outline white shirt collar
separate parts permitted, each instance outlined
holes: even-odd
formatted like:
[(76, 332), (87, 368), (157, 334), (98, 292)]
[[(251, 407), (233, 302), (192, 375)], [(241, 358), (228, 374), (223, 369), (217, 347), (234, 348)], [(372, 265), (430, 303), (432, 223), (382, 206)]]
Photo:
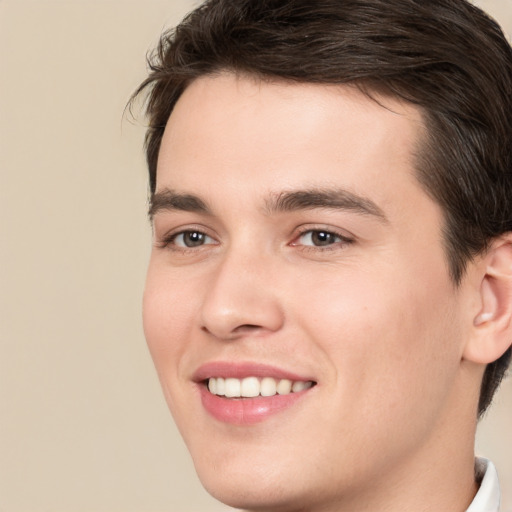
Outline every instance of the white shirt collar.
[(486, 459), (480, 458), (475, 459), (475, 472), (478, 481), (481, 481), (479, 490), (470, 506), (466, 512), (499, 512), (500, 504), (500, 490), (497, 472), (492, 462)]

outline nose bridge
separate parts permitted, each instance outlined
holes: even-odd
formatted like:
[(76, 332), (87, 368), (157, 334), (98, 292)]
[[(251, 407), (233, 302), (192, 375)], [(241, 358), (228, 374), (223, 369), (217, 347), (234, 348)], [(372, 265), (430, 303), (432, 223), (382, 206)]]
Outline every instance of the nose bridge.
[(284, 317), (280, 303), (275, 291), (275, 286), (272, 256), (253, 251), (247, 246), (243, 246), (229, 248), (225, 254), (221, 256), (216, 269), (212, 274), (205, 291), (201, 314), (202, 328), (218, 338), (225, 339), (235, 338), (248, 331), (269, 332), (276, 331), (281, 327)]

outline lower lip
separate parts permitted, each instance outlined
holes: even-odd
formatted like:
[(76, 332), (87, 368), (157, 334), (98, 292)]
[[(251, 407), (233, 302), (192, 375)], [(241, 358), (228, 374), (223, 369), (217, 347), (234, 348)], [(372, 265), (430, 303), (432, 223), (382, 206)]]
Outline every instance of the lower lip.
[(301, 400), (310, 389), (295, 393), (291, 393), (286, 395), (276, 395), (269, 397), (241, 398), (227, 398), (210, 393), (205, 385), (200, 385), (201, 398), (203, 406), (210, 415), (222, 422), (237, 425), (248, 425), (258, 423), (263, 421), (275, 414), (289, 408)]

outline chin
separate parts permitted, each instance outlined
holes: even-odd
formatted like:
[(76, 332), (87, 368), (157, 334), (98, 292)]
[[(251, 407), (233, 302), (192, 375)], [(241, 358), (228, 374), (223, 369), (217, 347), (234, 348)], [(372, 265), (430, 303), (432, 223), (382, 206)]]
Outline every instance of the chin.
[[(205, 489), (217, 500), (231, 507), (249, 511), (262, 511), (283, 512), (303, 510), (313, 510), (315, 502), (314, 495), (328, 494), (327, 489), (322, 493), (318, 482), (311, 480), (311, 474), (305, 475), (297, 469), (297, 465), (287, 461), (277, 465), (268, 459), (263, 463), (257, 461), (250, 457), (245, 457), (236, 465), (227, 460), (219, 463), (209, 464), (207, 460), (203, 458), (196, 466), (197, 473)], [(308, 490), (308, 480), (315, 490), (314, 494)]]
[(201, 479), (204, 487), (215, 499), (231, 507), (246, 511), (269, 510), (273, 512), (282, 512), (302, 509), (305, 505), (304, 501), (297, 496), (293, 496), (293, 492), (289, 489), (287, 485), (279, 482), (274, 482), (267, 484), (255, 480), (242, 482), (238, 479), (230, 482), (220, 482), (214, 479)]

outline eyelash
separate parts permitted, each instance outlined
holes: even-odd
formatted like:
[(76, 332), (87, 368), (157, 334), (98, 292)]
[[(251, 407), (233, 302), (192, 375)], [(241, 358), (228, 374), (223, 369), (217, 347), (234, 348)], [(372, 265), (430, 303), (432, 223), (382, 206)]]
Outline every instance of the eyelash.
[[(298, 247), (304, 251), (319, 251), (340, 250), (345, 246), (354, 243), (354, 239), (331, 228), (327, 229), (322, 227), (308, 227), (299, 231), (290, 245), (294, 247)], [(315, 234), (322, 234), (331, 236), (337, 239), (334, 243), (330, 243), (326, 245), (311, 245), (299, 244), (298, 241), (303, 237), (309, 233), (311, 237)]]
[[(327, 229), (320, 227), (309, 227), (301, 230), (294, 236), (293, 241), (289, 243), (290, 246), (299, 248), (304, 251), (320, 251), (339, 250), (341, 246), (349, 245), (354, 243), (354, 239), (331, 229)], [(168, 249), (174, 252), (188, 253), (191, 251), (197, 251), (208, 245), (218, 245), (216, 244), (202, 244), (195, 247), (187, 247), (176, 245), (175, 241), (179, 236), (183, 236), (187, 234), (196, 234), (215, 240), (202, 229), (189, 228), (166, 236), (156, 245), (160, 248)], [(311, 235), (320, 233), (334, 237), (339, 240), (324, 246), (320, 245), (307, 245), (298, 243), (299, 239), (310, 233)]]
[[(196, 234), (201, 235), (208, 238), (212, 239), (214, 238), (206, 233), (203, 229), (191, 227), (191, 228), (172, 233), (167, 235), (163, 237), (161, 241), (156, 244), (160, 248), (168, 249), (174, 252), (178, 252), (187, 253), (190, 251), (196, 251), (201, 249), (206, 244), (202, 244), (196, 247), (189, 247), (176, 245), (175, 240), (180, 236), (188, 234)], [(212, 243), (207, 245), (213, 245)]]

